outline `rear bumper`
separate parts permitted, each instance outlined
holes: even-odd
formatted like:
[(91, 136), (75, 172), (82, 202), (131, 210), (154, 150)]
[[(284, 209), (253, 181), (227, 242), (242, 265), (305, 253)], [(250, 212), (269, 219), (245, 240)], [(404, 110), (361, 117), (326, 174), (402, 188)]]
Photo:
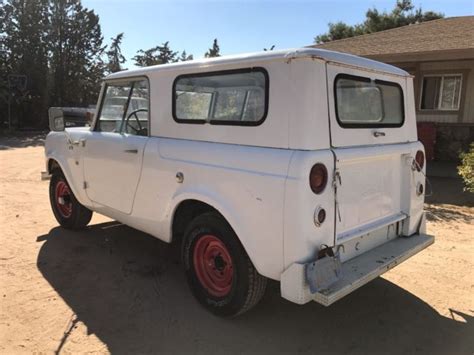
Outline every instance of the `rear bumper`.
[(434, 237), (426, 234), (418, 234), (410, 237), (399, 237), (375, 248), (365, 253), (342, 264), (342, 277), (326, 289), (316, 293), (311, 294), (310, 290), (305, 278), (305, 264), (301, 264), (295, 263), (285, 270), (281, 278), (281, 291), (282, 297), (297, 304), (304, 304), (313, 300), (323, 305), (328, 306), (362, 286), (421, 251), (430, 245), (434, 243)]

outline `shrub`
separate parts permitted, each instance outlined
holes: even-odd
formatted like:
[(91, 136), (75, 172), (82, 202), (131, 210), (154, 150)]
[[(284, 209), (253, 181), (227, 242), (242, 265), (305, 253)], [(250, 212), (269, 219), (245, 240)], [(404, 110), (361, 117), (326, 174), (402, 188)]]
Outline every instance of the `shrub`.
[(461, 164), (458, 168), (459, 175), (461, 176), (464, 181), (465, 186), (465, 190), (472, 192), (474, 192), (474, 142), (470, 144), (470, 148), (468, 152), (464, 152), (460, 154)]

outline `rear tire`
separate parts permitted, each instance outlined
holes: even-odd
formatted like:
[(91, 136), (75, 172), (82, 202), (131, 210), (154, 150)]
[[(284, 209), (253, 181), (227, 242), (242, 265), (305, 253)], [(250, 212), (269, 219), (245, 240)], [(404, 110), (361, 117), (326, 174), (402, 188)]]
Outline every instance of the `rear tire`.
[(249, 310), (259, 302), (265, 291), (267, 279), (258, 273), (230, 225), (217, 212), (209, 212), (196, 217), (186, 229), (183, 242), (182, 256), (188, 283), (194, 296), (206, 309), (219, 316), (232, 317), (239, 315)]
[(66, 179), (60, 170), (55, 170), (52, 174), (49, 190), (50, 201), (53, 212), (56, 219), (61, 226), (68, 229), (81, 229), (85, 228), (92, 218), (92, 211), (80, 204), (74, 195)]

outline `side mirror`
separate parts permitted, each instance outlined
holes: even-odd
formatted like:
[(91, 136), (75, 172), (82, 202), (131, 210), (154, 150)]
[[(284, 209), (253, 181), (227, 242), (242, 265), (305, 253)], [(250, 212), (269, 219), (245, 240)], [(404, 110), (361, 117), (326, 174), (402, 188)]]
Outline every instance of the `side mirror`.
[(62, 109), (58, 107), (51, 107), (48, 112), (49, 116), (49, 126), (51, 131), (65, 131), (64, 113)]

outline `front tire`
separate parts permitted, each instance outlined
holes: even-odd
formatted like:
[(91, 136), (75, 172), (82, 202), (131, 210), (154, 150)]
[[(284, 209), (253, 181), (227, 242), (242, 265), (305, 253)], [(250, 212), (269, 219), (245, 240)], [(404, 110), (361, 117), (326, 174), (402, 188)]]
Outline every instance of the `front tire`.
[(92, 218), (92, 211), (81, 205), (74, 195), (63, 173), (57, 170), (53, 172), (50, 182), (49, 193), (51, 206), (56, 219), (61, 226), (68, 229), (81, 229), (85, 228)]
[(218, 214), (214, 212), (209, 212), (196, 217), (190, 224), (186, 230), (183, 243), (182, 256), (188, 283), (192, 292), (201, 305), (218, 316), (229, 317), (240, 315), (255, 306), (261, 299), (265, 291), (267, 279), (258, 273), (230, 225)]

